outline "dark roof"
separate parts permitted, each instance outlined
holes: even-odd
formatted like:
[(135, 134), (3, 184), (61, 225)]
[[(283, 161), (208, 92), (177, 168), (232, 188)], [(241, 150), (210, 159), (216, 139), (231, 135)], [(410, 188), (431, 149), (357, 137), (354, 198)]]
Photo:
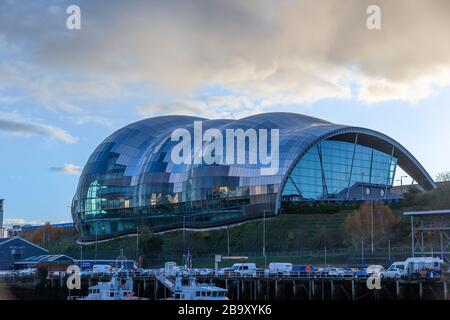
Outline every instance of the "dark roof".
[(33, 246), (38, 248), (44, 251), (48, 252), (48, 250), (29, 241), (23, 238), (16, 236), (17, 237), (5, 238), (0, 238), (0, 245), (2, 245), (6, 243), (14, 240), (18, 240), (26, 243)]

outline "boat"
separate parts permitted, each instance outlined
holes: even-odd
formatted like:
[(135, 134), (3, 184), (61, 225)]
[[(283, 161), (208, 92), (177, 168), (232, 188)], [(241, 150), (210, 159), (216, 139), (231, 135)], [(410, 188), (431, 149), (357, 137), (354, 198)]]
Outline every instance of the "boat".
[(125, 277), (120, 277), (119, 272), (115, 272), (112, 276), (111, 281), (105, 282), (99, 282), (95, 285), (89, 287), (89, 292), (87, 296), (83, 297), (69, 297), (68, 300), (149, 300), (147, 299), (138, 297), (134, 295), (133, 288), (133, 278), (127, 273), (125, 273)]
[(165, 300), (228, 300), (227, 294), (229, 290), (219, 287), (215, 286), (211, 284), (203, 283), (197, 283), (197, 282), (194, 276), (189, 277), (188, 285), (183, 285), (183, 280), (181, 276), (177, 276), (174, 284), (171, 289), (172, 293), (171, 297)]

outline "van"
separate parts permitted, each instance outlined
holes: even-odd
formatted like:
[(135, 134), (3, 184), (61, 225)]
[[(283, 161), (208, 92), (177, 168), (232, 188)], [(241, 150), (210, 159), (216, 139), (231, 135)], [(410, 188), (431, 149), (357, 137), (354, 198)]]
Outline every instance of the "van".
[(404, 261), (407, 275), (412, 276), (410, 275), (415, 275), (420, 273), (431, 274), (439, 274), (441, 271), (441, 265), (445, 262), (441, 259), (436, 257), (415, 257), (413, 258), (409, 258)]
[(290, 274), (292, 271), (292, 267), (293, 267), (292, 263), (286, 263), (272, 262), (274, 263), (269, 263), (269, 274), (272, 275), (290, 275)]
[(235, 263), (228, 271), (229, 273), (233, 275), (244, 276), (251, 276), (255, 277), (256, 275), (257, 268), (255, 263)]

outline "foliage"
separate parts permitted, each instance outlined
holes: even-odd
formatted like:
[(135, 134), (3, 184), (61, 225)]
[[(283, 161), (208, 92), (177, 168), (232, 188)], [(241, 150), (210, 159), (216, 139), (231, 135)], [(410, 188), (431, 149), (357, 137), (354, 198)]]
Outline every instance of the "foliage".
[(350, 214), (346, 219), (344, 223), (344, 230), (347, 235), (355, 247), (358, 247), (362, 241), (368, 242), (371, 238), (372, 232), (372, 213), (373, 215), (373, 230), (374, 242), (382, 240), (390, 234), (396, 222), (396, 219), (389, 206), (385, 205), (381, 202), (377, 202), (373, 207), (371, 203), (368, 202), (361, 205), (361, 207)]
[(38, 228), (25, 234), (24, 233), (24, 238), (36, 244), (44, 247), (48, 247), (50, 243), (56, 241), (60, 238), (62, 233), (65, 231), (61, 228), (54, 227), (50, 225), (50, 222), (46, 222), (43, 227)]
[(448, 172), (441, 172), (437, 174), (436, 178), (436, 182), (450, 182), (450, 171), (446, 171)]
[(151, 232), (146, 228), (139, 234), (139, 242), (141, 249), (145, 256), (149, 257), (153, 257), (157, 256), (162, 249), (163, 242), (160, 236), (158, 236)]

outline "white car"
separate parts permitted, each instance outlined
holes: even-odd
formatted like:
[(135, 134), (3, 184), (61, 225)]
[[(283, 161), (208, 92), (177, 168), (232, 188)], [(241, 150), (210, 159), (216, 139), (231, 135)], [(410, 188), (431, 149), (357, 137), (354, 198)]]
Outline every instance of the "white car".
[(341, 268), (328, 268), (326, 271), (328, 276), (331, 277), (344, 277), (345, 273), (345, 270)]
[(402, 278), (406, 276), (406, 272), (405, 271), (398, 268), (390, 267), (390, 268), (384, 271), (380, 272), (380, 277), (383, 278), (393, 278), (398, 279)]

